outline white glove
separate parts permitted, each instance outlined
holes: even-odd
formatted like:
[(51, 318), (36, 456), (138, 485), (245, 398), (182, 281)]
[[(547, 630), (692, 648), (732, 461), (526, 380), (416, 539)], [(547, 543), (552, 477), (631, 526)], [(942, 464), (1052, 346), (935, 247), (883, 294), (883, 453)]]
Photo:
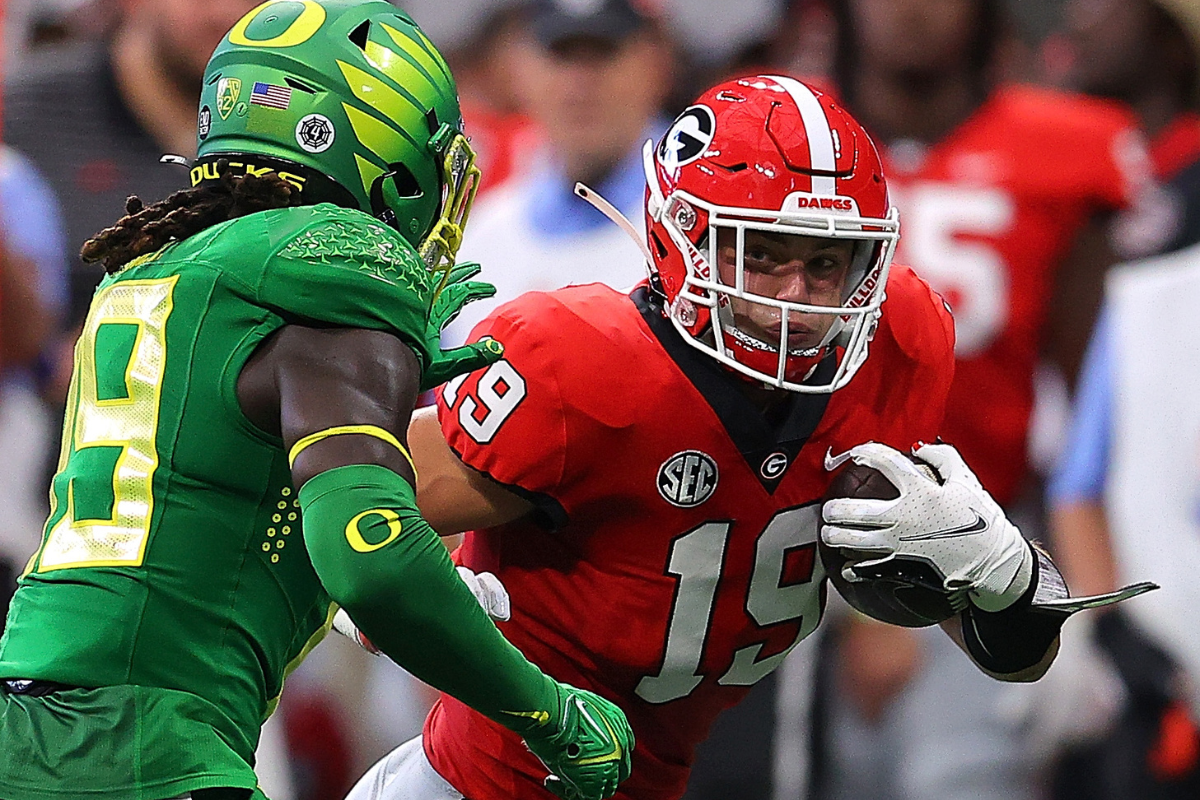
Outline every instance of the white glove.
[(834, 470), (849, 460), (878, 470), (899, 490), (899, 497), (892, 500), (849, 498), (831, 499), (824, 504), (821, 535), (825, 545), (855, 551), (846, 578), (857, 581), (854, 568), (879, 565), (900, 556), (927, 562), (941, 572), (947, 592), (965, 591), (976, 607), (989, 612), (1001, 611), (1016, 602), (1029, 588), (1034, 569), (1033, 550), (950, 444), (919, 445), (912, 454), (935, 470), (941, 482), (925, 473), (901, 451), (870, 441), (837, 456), (826, 454), (825, 469)]
[[(507, 591), (497, 577), (490, 572), (476, 573), (464, 566), (457, 566), (457, 573), (470, 590), (489, 618), (499, 621), (508, 621), (511, 616), (511, 602)], [(374, 655), (380, 654), (379, 650), (362, 634), (344, 609), (339, 608), (334, 617), (333, 629)]]
[(504, 586), (495, 575), (489, 572), (475, 573), (465, 566), (458, 566), (457, 571), (483, 609), (491, 619), (499, 621), (508, 621), (511, 616), (511, 609), (510, 598)]

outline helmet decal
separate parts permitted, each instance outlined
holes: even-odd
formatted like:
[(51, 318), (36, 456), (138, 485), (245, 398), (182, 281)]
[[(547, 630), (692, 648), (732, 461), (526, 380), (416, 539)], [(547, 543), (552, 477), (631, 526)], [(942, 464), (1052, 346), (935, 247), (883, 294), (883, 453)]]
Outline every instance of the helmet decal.
[(696, 105), (688, 108), (677, 118), (663, 138), (658, 150), (659, 160), (666, 169), (672, 171), (699, 158), (708, 148), (714, 137), (716, 122), (712, 110), (702, 105)]
[[(250, 11), (232, 28), (228, 36), (230, 42), (235, 45), (251, 47), (280, 48), (295, 46), (305, 43), (313, 37), (325, 22), (327, 15), (325, 10), (316, 0), (300, 0), (301, 7), (296, 9), (294, 0), (268, 0)], [(267, 38), (251, 38), (249, 28), (256, 23), (263, 32), (270, 32)], [(275, 30), (281, 23), (286, 26), (281, 32)], [(268, 9), (270, 13), (264, 14)]]
[(228, 78), (222, 77), (217, 84), (217, 97), (216, 101), (218, 112), (222, 120), (227, 120), (234, 108), (240, 95), (241, 87), (241, 80), (237, 78)]
[(325, 116), (314, 113), (301, 118), (296, 127), (295, 132), (297, 142), (305, 151), (316, 154), (326, 151), (333, 145), (336, 133), (333, 123)]

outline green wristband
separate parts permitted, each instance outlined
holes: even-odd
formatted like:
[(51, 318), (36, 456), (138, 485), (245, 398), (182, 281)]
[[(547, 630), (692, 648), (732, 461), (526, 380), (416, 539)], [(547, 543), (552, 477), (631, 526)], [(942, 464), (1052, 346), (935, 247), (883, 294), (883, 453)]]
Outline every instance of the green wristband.
[(558, 698), (554, 683), (503, 637), (458, 575), (441, 540), (416, 509), (414, 488), (395, 472), (377, 465), (350, 465), (328, 470), (305, 482), (298, 494), (303, 514), (304, 536), (312, 564), (333, 600), (343, 607), (372, 643), (413, 675), (516, 731), (521, 733), (557, 716)]

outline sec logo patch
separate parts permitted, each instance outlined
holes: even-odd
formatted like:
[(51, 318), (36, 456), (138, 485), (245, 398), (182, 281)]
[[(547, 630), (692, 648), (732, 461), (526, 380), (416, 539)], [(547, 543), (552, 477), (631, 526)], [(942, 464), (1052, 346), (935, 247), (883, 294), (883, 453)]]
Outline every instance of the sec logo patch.
[(660, 495), (669, 503), (678, 507), (687, 508), (698, 506), (710, 498), (715, 490), (718, 480), (718, 469), (715, 460), (701, 451), (687, 450), (676, 454), (663, 463), (657, 474), (657, 485)]

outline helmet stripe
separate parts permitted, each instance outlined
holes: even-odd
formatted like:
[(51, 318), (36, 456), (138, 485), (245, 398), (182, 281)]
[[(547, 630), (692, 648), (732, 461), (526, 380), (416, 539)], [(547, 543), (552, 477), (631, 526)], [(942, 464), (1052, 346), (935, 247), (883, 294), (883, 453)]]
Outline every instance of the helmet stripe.
[(416, 144), (406, 131), (413, 130), (421, 130), (421, 126), (425, 125), (423, 108), (419, 102), (406, 91), (397, 91), (376, 77), (345, 62), (339, 60), (337, 63), (351, 91), (355, 97), (399, 127), (399, 131)]
[(383, 168), (364, 158), (359, 153), (354, 153), (354, 157), (365, 192), (369, 198), (371, 188), (376, 178), (386, 172)]
[(452, 80), (447, 69), (440, 59), (432, 54), (436, 52), (431, 44), (420, 35), (420, 31), (414, 27), (412, 30), (415, 35), (407, 35), (384, 23), (379, 23), (393, 41), (406, 53), (431, 74), (438, 72), (445, 76), (445, 80)]
[(438, 83), (427, 71), (409, 57), (399, 54), (384, 46), (372, 41), (367, 41), (365, 53), (368, 61), (378, 70), (401, 87), (415, 90), (414, 82), (423, 81), (434, 93), (439, 91)]
[[(816, 96), (807, 86), (795, 79), (777, 76), (770, 76), (792, 96), (800, 112), (809, 146), (810, 164), (812, 169), (832, 172), (836, 171), (835, 146), (831, 129), (827, 117)], [(823, 195), (833, 195), (837, 194), (836, 179), (831, 176), (812, 176), (812, 194)]]
[(380, 121), (368, 114), (348, 104), (343, 103), (343, 108), (359, 141), (369, 150), (385, 163), (392, 163), (400, 160), (401, 149), (408, 150), (415, 149), (418, 153), (422, 150), (405, 131), (396, 129)]

